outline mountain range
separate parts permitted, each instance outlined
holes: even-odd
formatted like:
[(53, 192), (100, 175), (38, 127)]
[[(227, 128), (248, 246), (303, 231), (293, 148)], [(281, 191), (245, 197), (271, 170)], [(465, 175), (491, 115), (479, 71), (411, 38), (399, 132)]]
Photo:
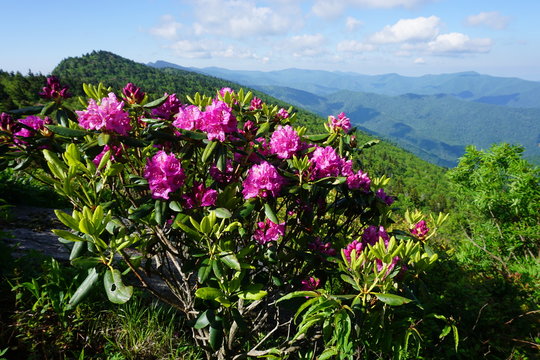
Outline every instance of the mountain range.
[(528, 81), (516, 78), (506, 78), (483, 75), (475, 72), (407, 77), (396, 74), (374, 75), (364, 75), (356, 73), (293, 69), (266, 72), (256, 71), (238, 71), (219, 68), (187, 68), (162, 61), (147, 64), (157, 68), (178, 68), (218, 77), (258, 89), (274, 97), (324, 116), (345, 112), (356, 126), (370, 133), (389, 140), (431, 162), (448, 167), (455, 165), (467, 145), (475, 145), (480, 148), (488, 148), (492, 143), (506, 142), (523, 145), (526, 149), (525, 156), (536, 162), (540, 157), (540, 82)]

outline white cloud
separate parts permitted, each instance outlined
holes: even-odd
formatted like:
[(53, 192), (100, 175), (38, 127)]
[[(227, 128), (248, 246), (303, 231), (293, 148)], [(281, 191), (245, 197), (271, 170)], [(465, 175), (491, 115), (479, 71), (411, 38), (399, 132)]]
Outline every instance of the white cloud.
[(319, 17), (328, 18), (334, 18), (342, 14), (347, 8), (352, 7), (383, 8), (387, 9), (399, 7), (410, 8), (426, 3), (435, 1), (433, 0), (316, 0), (312, 8), (312, 12)]
[(321, 34), (305, 34), (291, 37), (283, 41), (283, 46), (291, 52), (293, 56), (298, 57), (310, 57), (314, 56), (319, 55), (325, 52), (324, 46), (327, 39)]
[(490, 51), (493, 43), (491, 39), (483, 38), (472, 39), (463, 33), (453, 33), (438, 35), (437, 38), (427, 44), (428, 51), (435, 54), (452, 54), (475, 53), (486, 53)]
[(205, 33), (219, 35), (226, 37), (245, 38), (261, 36), (278, 35), (286, 34), (293, 28), (299, 25), (299, 21), (292, 16), (285, 15), (279, 11), (270, 7), (262, 6), (257, 6), (254, 1), (245, 1), (231, 0), (227, 1), (211, 0), (199, 0), (196, 5), (196, 10), (197, 20), (194, 26), (196, 32), (200, 35)]
[(200, 42), (196, 41), (185, 40), (181, 40), (175, 42), (169, 46), (177, 55), (183, 58), (211, 58), (211, 52), (207, 46)]
[(155, 27), (150, 29), (149, 32), (154, 35), (168, 39), (173, 39), (177, 37), (177, 31), (182, 28), (182, 24), (176, 22), (173, 16), (169, 15), (165, 15), (160, 18), (160, 24)]
[(349, 16), (346, 19), (345, 25), (347, 30), (350, 32), (352, 32), (356, 30), (357, 28), (361, 27), (364, 23), (361, 21), (353, 17)]
[(416, 64), (422, 65), (426, 63), (425, 59), (421, 57), (417, 58), (416, 58), (413, 63)]
[(466, 21), (465, 21), (467, 25), (472, 26), (485, 26), (497, 30), (501, 30), (506, 28), (511, 18), (504, 16), (498, 12), (494, 11), (495, 12), (482, 12), (478, 14), (467, 17)]
[(340, 42), (339, 42), (336, 47), (338, 51), (343, 52), (368, 52), (375, 51), (376, 47), (372, 44), (359, 42), (355, 40), (345, 40)]
[(387, 25), (380, 31), (374, 34), (370, 38), (371, 42), (382, 44), (407, 42), (422, 41), (430, 40), (436, 37), (439, 33), (440, 19), (434, 15), (429, 17), (420, 17), (413, 19), (402, 19), (393, 25)]

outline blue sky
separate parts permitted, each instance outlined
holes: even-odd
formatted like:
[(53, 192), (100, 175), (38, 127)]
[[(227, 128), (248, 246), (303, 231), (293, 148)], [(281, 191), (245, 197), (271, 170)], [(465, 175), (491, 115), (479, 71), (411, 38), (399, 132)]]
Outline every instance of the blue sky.
[(4, 0), (2, 4), (0, 31), (3, 49), (0, 58), (0, 69), (7, 71), (36, 72), (48, 73), (64, 58), (81, 55), (96, 50), (106, 50), (142, 63), (163, 60), (185, 66), (203, 67), (212, 66), (249, 70), (275, 70), (293, 67), (297, 68), (350, 71), (367, 74), (397, 73), (411, 76), (468, 71), (540, 81), (540, 0), (275, 0), (271, 1), (205, 0), (97, 0), (89, 1), (67, 0), (40, 1), (24, 0)]

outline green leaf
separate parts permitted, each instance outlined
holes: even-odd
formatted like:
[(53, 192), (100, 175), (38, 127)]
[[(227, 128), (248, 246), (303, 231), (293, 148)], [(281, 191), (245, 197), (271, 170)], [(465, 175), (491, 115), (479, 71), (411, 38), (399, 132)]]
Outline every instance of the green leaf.
[(255, 203), (252, 201), (246, 201), (240, 212), (240, 216), (245, 218), (246, 217), (251, 214), (255, 207)]
[(229, 253), (225, 252), (221, 252), (220, 255), (219, 259), (226, 265), (230, 268), (238, 271), (242, 270), (239, 262), (237, 258), (234, 253), (229, 252)]
[(217, 141), (209, 141), (206, 147), (205, 148), (201, 158), (202, 162), (205, 162), (212, 153), (218, 143)]
[(446, 325), (443, 329), (439, 336), (440, 339), (442, 339), (448, 335), (452, 329), (451, 325)]
[[(210, 312), (212, 312), (212, 310), (207, 310), (202, 313), (201, 313), (193, 327), (196, 329), (202, 329), (209, 325), (210, 324), (210, 320), (208, 314)], [(213, 318), (213, 313), (212, 316)]]
[(238, 294), (238, 297), (245, 300), (251, 300), (255, 301), (261, 299), (267, 295), (267, 291), (263, 290), (262, 289), (263, 285), (261, 284), (252, 284), (254, 285), (250, 285), (245, 289)]
[(209, 259), (205, 259), (200, 267), (198, 271), (198, 281), (201, 285), (202, 284), (206, 281), (212, 270), (212, 265)]
[(390, 294), (376, 293), (373, 292), (369, 294), (375, 295), (378, 299), (387, 304), (393, 306), (397, 306), (405, 304), (411, 302), (411, 299), (408, 299), (394, 294)]
[(82, 241), (78, 241), (74, 243), (73, 246), (72, 251), (71, 249), (69, 260), (71, 261), (79, 257), (83, 251), (87, 246), (88, 245), (84, 242)]
[(220, 327), (216, 327), (212, 326), (210, 327), (209, 336), (209, 341), (211, 348), (215, 351), (221, 347), (221, 345), (223, 338), (223, 329)]
[(71, 298), (68, 304), (68, 307), (71, 308), (76, 305), (90, 292), (91, 288), (95, 285), (99, 278), (99, 275), (95, 268), (92, 268), (83, 282), (77, 289)]
[(131, 298), (133, 291), (133, 286), (125, 286), (122, 281), (122, 275), (118, 269), (113, 269), (112, 272), (109, 268), (104, 275), (104, 284), (105, 290), (109, 300), (114, 303), (118, 304), (122, 304), (126, 302)]
[(304, 136), (306, 139), (317, 142), (318, 141), (326, 140), (328, 138), (329, 134), (315, 134), (313, 135), (308, 135)]
[(53, 228), (52, 232), (59, 237), (60, 237), (66, 240), (74, 242), (80, 242), (85, 241), (85, 239), (70, 232), (66, 230), (54, 229)]
[(143, 104), (143, 108), (150, 109), (158, 107), (162, 105), (168, 99), (169, 95), (165, 95), (161, 97), (144, 105)]
[(332, 347), (325, 349), (323, 353), (316, 359), (320, 360), (325, 360), (337, 355), (339, 352), (339, 350), (335, 347)]
[(219, 289), (211, 287), (202, 287), (198, 289), (197, 289), (195, 293), (195, 296), (204, 300), (214, 300), (220, 296), (224, 296), (223, 292)]
[(181, 204), (177, 201), (171, 201), (169, 204), (169, 208), (174, 211), (177, 212), (181, 212), (182, 210)]
[[(101, 258), (97, 257), (78, 257), (76, 258), (75, 258), (70, 261), (71, 265), (72, 265), (78, 268), (87, 269), (91, 267), (95, 267), (97, 265), (101, 263)], [(83, 243), (76, 243), (76, 245), (79, 244), (85, 244)]]
[(230, 211), (228, 209), (224, 208), (218, 208), (214, 210), (217, 217), (220, 218), (228, 218), (232, 217), (232, 215)]
[(68, 128), (63, 126), (53, 125), (45, 125), (46, 127), (54, 133), (59, 135), (62, 136), (71, 138), (82, 137), (89, 134), (89, 132), (85, 130)]
[(320, 294), (318, 292), (312, 291), (297, 291), (295, 292), (289, 293), (277, 300), (277, 302), (279, 302), (293, 298), (300, 297), (318, 297)]
[(452, 324), (453, 338), (454, 336), (455, 349), (456, 353), (458, 351), (459, 339), (459, 335), (457, 326), (453, 325)]
[(265, 203), (265, 205), (264, 205), (266, 217), (271, 221), (276, 224), (279, 224), (279, 221), (277, 217), (272, 209), (269, 204)]

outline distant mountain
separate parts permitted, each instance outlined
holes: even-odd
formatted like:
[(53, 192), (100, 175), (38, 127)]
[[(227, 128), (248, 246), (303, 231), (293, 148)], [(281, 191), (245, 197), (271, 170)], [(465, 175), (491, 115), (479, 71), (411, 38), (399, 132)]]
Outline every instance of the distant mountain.
[(407, 94), (392, 96), (343, 90), (326, 96), (317, 95), (296, 89), (272, 86), (260, 86), (259, 89), (279, 99), (285, 99), (292, 104), (315, 112), (323, 116), (345, 112), (360, 129), (387, 139), (429, 161), (445, 166), (454, 166), (457, 160), (463, 153), (466, 145), (472, 144), (482, 148), (488, 148), (492, 143), (505, 142), (524, 145), (526, 149), (525, 155), (531, 158), (540, 156), (540, 109), (525, 109), (499, 106), (466, 101), (447, 95), (429, 95)]
[[(225, 79), (249, 86), (282, 86), (302, 90), (319, 95), (327, 95), (342, 90), (373, 93), (384, 95), (399, 95), (409, 93), (428, 95), (447, 94), (464, 100), (504, 106), (531, 108), (540, 108), (540, 82), (530, 81), (514, 78), (495, 77), (472, 72), (435, 75), (426, 75), (418, 77), (408, 77), (395, 74), (373, 75), (366, 75), (350, 72), (335, 72), (316, 70), (288, 69), (271, 72), (230, 70), (212, 67), (191, 70)], [(183, 68), (174, 64), (159, 61), (148, 65), (159, 67)]]

